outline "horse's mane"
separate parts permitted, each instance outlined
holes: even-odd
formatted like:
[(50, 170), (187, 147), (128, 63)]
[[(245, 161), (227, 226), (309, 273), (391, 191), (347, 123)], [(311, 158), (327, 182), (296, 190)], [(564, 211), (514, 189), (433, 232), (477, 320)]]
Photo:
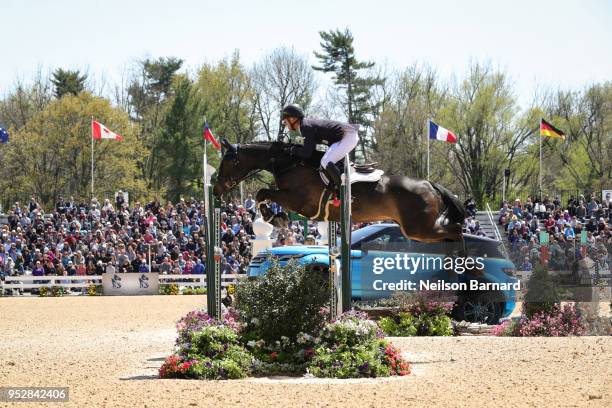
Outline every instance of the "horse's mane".
[[(239, 149), (254, 150), (260, 150), (268, 152), (276, 156), (279, 161), (294, 161), (297, 160), (289, 155), (289, 148), (293, 146), (302, 146), (298, 144), (275, 141), (256, 141), (238, 145)], [(320, 161), (324, 153), (319, 151), (315, 150), (310, 158), (303, 161), (307, 164), (311, 165), (315, 168), (319, 166)]]

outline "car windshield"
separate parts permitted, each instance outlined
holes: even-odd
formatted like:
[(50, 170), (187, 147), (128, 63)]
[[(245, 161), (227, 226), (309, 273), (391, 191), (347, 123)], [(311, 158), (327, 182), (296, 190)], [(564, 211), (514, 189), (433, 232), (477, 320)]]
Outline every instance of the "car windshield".
[(361, 241), (365, 238), (378, 232), (383, 228), (386, 228), (386, 226), (381, 224), (373, 224), (357, 230), (352, 232), (351, 239), (351, 243), (353, 244), (357, 243)]
[[(408, 252), (430, 254), (448, 254), (462, 249), (462, 244), (459, 242), (448, 242), (428, 243), (407, 239), (402, 235), (398, 225), (392, 226), (379, 224), (366, 227), (352, 233), (352, 248), (367, 251), (373, 250), (395, 252)], [(467, 256), (477, 257), (500, 258), (505, 258), (499, 248), (501, 243), (496, 241), (469, 235), (464, 235), (465, 243), (467, 252)]]

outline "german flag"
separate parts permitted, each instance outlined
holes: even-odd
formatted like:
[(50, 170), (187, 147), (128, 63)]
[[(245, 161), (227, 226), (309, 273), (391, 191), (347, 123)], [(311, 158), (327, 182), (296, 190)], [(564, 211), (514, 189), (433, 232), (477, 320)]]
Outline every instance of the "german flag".
[(540, 136), (547, 136), (549, 137), (565, 139), (565, 133), (552, 125), (552, 124), (543, 119), (541, 119), (540, 126)]

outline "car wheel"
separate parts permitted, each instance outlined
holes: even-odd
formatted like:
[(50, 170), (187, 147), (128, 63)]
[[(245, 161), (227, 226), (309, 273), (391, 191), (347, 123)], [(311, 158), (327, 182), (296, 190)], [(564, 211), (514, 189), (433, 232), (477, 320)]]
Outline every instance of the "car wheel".
[(453, 315), (457, 320), (478, 323), (483, 323), (491, 325), (498, 323), (501, 317), (502, 311), (502, 304), (498, 300), (494, 294), (488, 293), (477, 293), (465, 296), (460, 296), (458, 303), (453, 311)]

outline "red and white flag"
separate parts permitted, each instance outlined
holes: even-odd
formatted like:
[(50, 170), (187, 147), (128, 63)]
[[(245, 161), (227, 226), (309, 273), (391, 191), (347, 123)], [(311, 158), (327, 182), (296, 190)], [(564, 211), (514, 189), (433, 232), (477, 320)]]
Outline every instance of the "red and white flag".
[(92, 120), (92, 137), (97, 140), (104, 139), (111, 139), (120, 141), (123, 140), (122, 136), (111, 131), (99, 122)]
[(205, 122), (205, 127), (203, 133), (203, 135), (204, 139), (210, 141), (215, 148), (219, 151), (221, 151), (221, 146), (220, 144), (215, 137), (209, 127), (207, 122)]

